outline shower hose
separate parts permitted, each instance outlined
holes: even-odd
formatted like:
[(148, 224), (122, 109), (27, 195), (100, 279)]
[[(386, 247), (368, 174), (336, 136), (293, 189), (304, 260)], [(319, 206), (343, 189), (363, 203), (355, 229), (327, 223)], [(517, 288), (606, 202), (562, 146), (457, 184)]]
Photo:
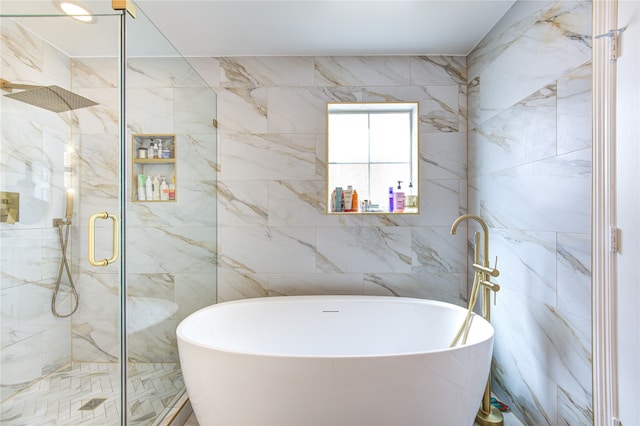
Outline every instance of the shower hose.
[[(70, 235), (71, 219), (67, 218), (66, 220), (60, 220), (58, 223), (58, 232), (62, 255), (51, 305), (52, 313), (59, 318), (66, 318), (71, 316), (77, 311), (79, 304), (79, 296), (75, 287), (71, 273), (67, 257), (67, 250), (69, 235)], [(68, 278), (71, 291), (71, 304), (72, 310), (67, 314), (63, 314), (59, 313), (56, 307), (56, 301), (59, 293), (63, 271), (65, 270)], [(65, 228), (64, 235), (63, 234), (63, 227)]]

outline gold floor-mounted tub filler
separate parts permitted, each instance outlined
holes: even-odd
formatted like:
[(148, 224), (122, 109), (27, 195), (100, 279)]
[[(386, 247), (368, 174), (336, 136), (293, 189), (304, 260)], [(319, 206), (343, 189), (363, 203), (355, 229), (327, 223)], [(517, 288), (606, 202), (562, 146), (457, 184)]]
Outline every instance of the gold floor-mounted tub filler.
[[(474, 279), (468, 306), (468, 311), (467, 316), (450, 346), (453, 346), (457, 344), (461, 337), (463, 345), (466, 340), (466, 336), (471, 322), (470, 318), (476, 303), (480, 288), (482, 288), (482, 316), (488, 321), (490, 321), (490, 308), (491, 290), (494, 294), (500, 290), (500, 285), (491, 282), (491, 277), (499, 277), (499, 272), (497, 269), (497, 256), (494, 268), (490, 267), (489, 260), (489, 233), (487, 224), (481, 217), (471, 214), (466, 214), (458, 217), (453, 223), (451, 229), (451, 234), (454, 235), (459, 224), (463, 221), (468, 219), (472, 219), (476, 221), (481, 225), (483, 232), (483, 262), (481, 265), (478, 247), (478, 242), (480, 238), (480, 233), (475, 231), (474, 238), (474, 259), (473, 263), (474, 275)], [(489, 375), (481, 406), (476, 418), (476, 422), (481, 426), (486, 426), (495, 425), (502, 426), (504, 423), (503, 415), (496, 407), (491, 406), (491, 373)]]

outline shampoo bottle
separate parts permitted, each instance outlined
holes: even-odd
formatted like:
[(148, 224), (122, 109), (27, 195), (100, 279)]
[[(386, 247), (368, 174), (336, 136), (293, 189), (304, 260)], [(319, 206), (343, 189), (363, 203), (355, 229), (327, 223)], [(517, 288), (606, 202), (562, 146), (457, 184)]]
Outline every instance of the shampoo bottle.
[(155, 145), (152, 141), (149, 145), (148, 150), (148, 157), (149, 159), (153, 159), (156, 158), (156, 154)]
[(159, 176), (154, 176), (153, 181), (153, 188), (152, 199), (155, 200), (160, 200), (160, 183), (158, 177)]
[(176, 187), (175, 186), (175, 176), (172, 177), (172, 182), (173, 183), (169, 184), (169, 200), (175, 200), (175, 191)]
[(336, 212), (336, 190), (334, 189), (331, 195), (330, 206), (330, 211), (332, 212)]
[(352, 212), (358, 212), (359, 207), (358, 200), (358, 195), (356, 190), (354, 188), (352, 195), (352, 209), (351, 207)]
[(163, 176), (160, 185), (160, 200), (164, 201), (169, 200), (169, 188), (165, 178)]
[(394, 210), (394, 198), (393, 187), (389, 187), (389, 212), (393, 212)]
[(146, 200), (152, 200), (153, 198), (153, 185), (151, 176), (147, 176), (146, 181), (145, 190)]
[(412, 182), (410, 182), (409, 187), (409, 193), (406, 197), (406, 200), (405, 207), (413, 209), (417, 209), (418, 205), (417, 200), (417, 195), (414, 194), (414, 191)]
[(402, 190), (401, 185), (402, 181), (398, 181), (398, 186), (396, 191), (394, 194), (394, 211), (398, 212), (402, 212), (404, 211), (405, 203), (405, 194)]
[(138, 174), (138, 186), (137, 184), (138, 190), (138, 200), (140, 201), (144, 201), (148, 199), (145, 195), (145, 187), (146, 181), (149, 179), (146, 179), (145, 175), (140, 174), (139, 176)]
[(342, 206), (343, 208), (343, 192), (342, 187), (336, 187), (336, 200), (335, 204), (336, 208), (336, 212), (341, 212), (343, 211)]
[(352, 210), (352, 201), (353, 189), (352, 185), (348, 185), (347, 189), (344, 193), (344, 211), (347, 212), (351, 212)]

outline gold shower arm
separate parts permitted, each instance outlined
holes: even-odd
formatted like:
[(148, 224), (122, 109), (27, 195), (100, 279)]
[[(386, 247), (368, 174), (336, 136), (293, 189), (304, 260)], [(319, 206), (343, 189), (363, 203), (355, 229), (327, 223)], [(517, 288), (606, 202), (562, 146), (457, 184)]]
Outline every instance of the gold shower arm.
[(15, 89), (20, 90), (26, 90), (42, 88), (44, 86), (35, 85), (17, 84), (11, 83), (3, 79), (0, 79), (0, 89), (5, 90), (3, 91), (12, 92), (14, 88)]

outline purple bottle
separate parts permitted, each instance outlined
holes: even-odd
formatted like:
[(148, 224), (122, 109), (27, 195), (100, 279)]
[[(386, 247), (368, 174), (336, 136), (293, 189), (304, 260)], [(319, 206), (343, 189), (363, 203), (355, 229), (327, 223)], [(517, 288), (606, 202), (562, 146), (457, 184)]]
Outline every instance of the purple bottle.
[(389, 187), (389, 212), (393, 212), (394, 210), (394, 200), (393, 187)]

